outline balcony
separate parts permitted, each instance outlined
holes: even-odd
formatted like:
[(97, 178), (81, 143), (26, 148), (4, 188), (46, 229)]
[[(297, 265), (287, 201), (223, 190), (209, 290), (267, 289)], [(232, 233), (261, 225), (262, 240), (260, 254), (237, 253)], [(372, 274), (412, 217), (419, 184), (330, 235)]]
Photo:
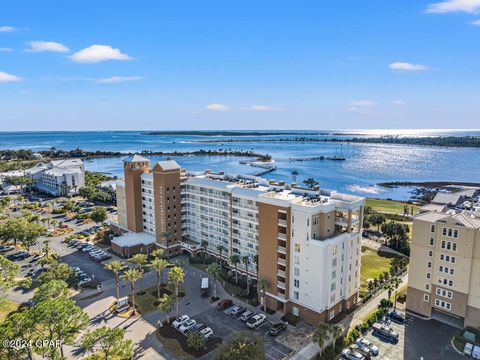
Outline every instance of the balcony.
[(279, 264), (283, 266), (286, 266), (286, 259), (278, 258), (277, 260), (277, 264)]
[(281, 289), (286, 290), (286, 286), (285, 282), (279, 281), (277, 281), (277, 287)]
[(283, 219), (278, 219), (278, 225), (283, 226), (287, 227), (285, 226), (287, 226), (287, 221)]
[(279, 270), (277, 270), (277, 275), (282, 277), (285, 278), (286, 276), (286, 275), (285, 271)]
[(283, 240), (287, 240), (287, 238), (286, 234), (280, 233), (278, 233), (277, 236), (277, 238)]
[(286, 254), (286, 248), (281, 246), (278, 246), (277, 249), (278, 252), (284, 254)]

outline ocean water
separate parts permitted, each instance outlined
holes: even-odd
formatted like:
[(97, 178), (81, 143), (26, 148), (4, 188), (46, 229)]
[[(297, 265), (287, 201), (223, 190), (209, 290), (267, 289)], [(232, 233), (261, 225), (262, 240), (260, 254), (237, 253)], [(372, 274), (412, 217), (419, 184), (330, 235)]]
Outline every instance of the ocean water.
[[(299, 162), (278, 162), (276, 171), (266, 174), (265, 178), (291, 181), (291, 171), (296, 170), (299, 174), (297, 182), (312, 176), (319, 181), (321, 187), (359, 195), (383, 198), (409, 199), (411, 189), (403, 187), (392, 189), (386, 189), (376, 185), (381, 182), (398, 181), (455, 181), (480, 182), (480, 149), (466, 148), (449, 148), (403, 145), (277, 142), (202, 143), (198, 141), (215, 139), (219, 140), (231, 138), (222, 136), (176, 135), (147, 135), (142, 131), (107, 131), (96, 132), (0, 132), (0, 149), (15, 149), (26, 148), (39, 151), (54, 147), (68, 150), (78, 148), (92, 151), (97, 150), (131, 152), (138, 152), (143, 150), (162, 151), (192, 151), (202, 149), (231, 149), (252, 150), (258, 153), (269, 154), (275, 159), (302, 157), (344, 155), (346, 161), (335, 161), (319, 160)], [(450, 130), (324, 130), (312, 132), (309, 136), (316, 138), (393, 135), (404, 136), (480, 136), (480, 131)], [(190, 170), (197, 171), (206, 169), (219, 170), (239, 174), (253, 174), (260, 169), (240, 164), (242, 158), (225, 156), (178, 156), (173, 158), (182, 166)], [(86, 169), (121, 177), (123, 171), (121, 158), (100, 158), (86, 161)], [(268, 138), (284, 138), (293, 136), (281, 135), (269, 135)], [(258, 137), (244, 136), (234, 138), (245, 139), (254, 139)], [(152, 162), (159, 160), (163, 157), (151, 157)]]

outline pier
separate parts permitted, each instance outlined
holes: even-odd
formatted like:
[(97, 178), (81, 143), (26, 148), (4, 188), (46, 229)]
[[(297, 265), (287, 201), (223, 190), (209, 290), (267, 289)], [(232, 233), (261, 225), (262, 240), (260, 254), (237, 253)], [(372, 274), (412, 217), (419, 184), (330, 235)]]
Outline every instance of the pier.
[(346, 159), (345, 157), (341, 156), (316, 156), (314, 157), (310, 157), (290, 158), (285, 158), (275, 159), (275, 161), (280, 162), (286, 162), (305, 161), (323, 160), (338, 161), (345, 161)]

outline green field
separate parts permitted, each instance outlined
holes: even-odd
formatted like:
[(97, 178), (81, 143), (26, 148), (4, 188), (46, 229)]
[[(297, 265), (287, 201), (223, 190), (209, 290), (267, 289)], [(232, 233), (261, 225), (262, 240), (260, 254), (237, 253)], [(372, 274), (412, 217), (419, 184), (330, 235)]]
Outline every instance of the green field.
[(419, 211), (417, 206), (398, 201), (387, 200), (367, 198), (365, 206), (370, 207), (377, 212), (384, 213), (390, 213), (403, 214), (404, 209), (404, 205), (407, 204), (409, 211), (413, 205), (415, 214)]
[(361, 282), (360, 287), (360, 294), (367, 292), (367, 287), (368, 281), (379, 277), (379, 275), (385, 272), (390, 270), (391, 258), (384, 257), (379, 255), (376, 251), (370, 249), (366, 249), (362, 254), (361, 259), (361, 272), (360, 277)]
[(19, 304), (13, 301), (6, 299), (2, 299), (0, 306), (0, 322), (2, 322), (6, 317), (9, 313), (14, 311), (18, 309)]

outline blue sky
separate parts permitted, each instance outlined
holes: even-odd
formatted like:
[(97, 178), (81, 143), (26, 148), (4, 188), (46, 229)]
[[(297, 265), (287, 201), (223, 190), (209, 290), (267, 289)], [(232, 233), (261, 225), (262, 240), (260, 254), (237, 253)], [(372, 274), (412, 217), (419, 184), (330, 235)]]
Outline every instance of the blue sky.
[(19, 0), (6, 2), (0, 7), (0, 130), (256, 129), (427, 128), (480, 128), (480, 0), (414, 1), (375, 0), (299, 1), (199, 1), (136, 1), (86, 0), (75, 2)]

